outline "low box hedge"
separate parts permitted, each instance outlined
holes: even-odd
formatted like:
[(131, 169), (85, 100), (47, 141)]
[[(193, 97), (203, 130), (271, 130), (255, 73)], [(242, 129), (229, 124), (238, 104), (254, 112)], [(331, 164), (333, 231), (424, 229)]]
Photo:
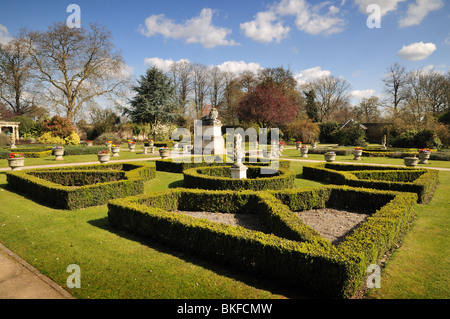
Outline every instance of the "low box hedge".
[[(274, 170), (261, 166), (247, 166), (247, 178), (243, 179), (237, 179), (231, 178), (231, 166), (213, 166), (209, 167), (199, 167), (187, 169), (183, 171), (184, 181), (184, 187), (191, 188), (196, 188), (214, 190), (223, 190), (227, 189), (234, 190), (255, 190), (255, 191), (271, 189), (272, 190), (279, 190), (289, 188), (293, 188), (296, 176), (296, 172), (281, 168)], [(262, 170), (267, 170), (264, 175)]]
[(142, 194), (144, 190), (144, 181), (155, 177), (155, 167), (147, 164), (137, 163), (119, 163), (115, 164), (97, 164), (58, 168), (36, 169), (17, 171), (10, 171), (6, 172), (8, 187), (15, 191), (18, 191), (38, 200), (47, 205), (70, 210), (99, 205), (106, 204), (108, 200), (116, 198), (121, 198), (132, 195)]
[(438, 170), (408, 168), (372, 165), (344, 164), (334, 163), (321, 163), (303, 166), (303, 177), (309, 179), (332, 184), (345, 185), (375, 189), (417, 193), (419, 203), (425, 203), (431, 199), (439, 181)]
[[(220, 161), (217, 158), (217, 156), (203, 156), (192, 156), (175, 158), (161, 159), (155, 161), (156, 169), (158, 171), (163, 171), (177, 173), (182, 173), (184, 170), (197, 167), (214, 166), (232, 165), (235, 163), (229, 157), (225, 156), (219, 157)], [(277, 165), (281, 168), (290, 169), (290, 161), (286, 160), (280, 160), (278, 159), (276, 163), (271, 162), (267, 159), (259, 159), (255, 157), (245, 157), (242, 162), (245, 164), (256, 165), (268, 166), (273, 165)]]
[[(108, 204), (108, 219), (112, 227), (162, 242), (177, 249), (197, 254), (206, 258), (247, 272), (261, 275), (274, 280), (303, 288), (307, 287), (320, 296), (334, 298), (349, 298), (359, 289), (364, 281), (368, 265), (378, 262), (388, 250), (393, 249), (408, 229), (415, 215), (414, 210), (417, 199), (417, 194), (373, 190), (330, 185), (321, 187), (276, 191), (259, 192), (245, 191), (214, 191), (183, 189), (175, 189), (162, 192), (128, 197), (121, 200), (111, 200)], [(317, 232), (300, 220), (293, 212), (322, 207), (345, 207), (365, 213), (369, 212), (371, 216), (345, 239), (341, 244), (334, 245), (320, 236)], [(269, 228), (269, 232), (260, 232), (237, 226), (232, 226), (173, 212), (177, 210), (184, 211), (201, 211), (242, 214), (255, 214)]]

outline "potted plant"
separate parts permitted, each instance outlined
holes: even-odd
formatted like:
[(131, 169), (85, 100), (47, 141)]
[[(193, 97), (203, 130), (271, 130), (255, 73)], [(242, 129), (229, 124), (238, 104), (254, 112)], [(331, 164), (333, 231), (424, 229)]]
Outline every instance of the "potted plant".
[(90, 147), (91, 146), (93, 145), (93, 141), (89, 140), (86, 141), (86, 146)]
[(280, 141), (279, 144), (279, 148), (280, 152), (283, 151), (285, 144), (283, 141)]
[(108, 148), (111, 148), (112, 142), (113, 141), (106, 141), (105, 144)]
[(110, 159), (110, 154), (109, 150), (103, 150), (98, 153), (97, 152), (98, 159), (102, 164), (104, 163), (108, 163)]
[(52, 149), (55, 156), (55, 161), (60, 161), (65, 159), (63, 159), (64, 151), (64, 147), (62, 146), (54, 146)]
[(430, 158), (430, 154), (431, 154), (429, 149), (424, 148), (420, 150), (419, 151), (419, 164), (428, 164), (428, 159)]
[(148, 139), (147, 142), (144, 143), (144, 146), (149, 147), (153, 147), (154, 145), (154, 141), (152, 139)]
[(128, 140), (128, 145), (130, 152), (135, 152), (135, 148), (136, 144), (135, 146), (135, 142), (136, 141)]
[(301, 157), (309, 157), (307, 156), (308, 152), (308, 148), (306, 144), (303, 144), (300, 149), (301, 153)]
[(336, 154), (334, 151), (330, 151), (324, 154), (324, 155), (326, 162), (333, 162), (335, 160)]
[(21, 167), (23, 167), (25, 158), (23, 153), (9, 153), (7, 160), (8, 160), (9, 167), (14, 171), (21, 170)]
[(404, 162), (405, 166), (414, 167), (416, 166), (419, 160), (416, 156), (412, 157), (406, 157), (404, 158)]
[(311, 147), (313, 148), (316, 148), (317, 146), (317, 142), (313, 140), (311, 143)]
[(119, 157), (120, 145), (118, 144), (113, 144), (111, 145), (112, 157)]
[(162, 159), (168, 158), (170, 155), (170, 149), (169, 151), (168, 147), (160, 147), (159, 150), (160, 155)]
[(353, 150), (354, 160), (361, 160), (362, 153), (362, 149), (361, 147), (357, 147)]
[(296, 149), (299, 150), (300, 150), (300, 149), (302, 145), (301, 141), (297, 141), (296, 144)]

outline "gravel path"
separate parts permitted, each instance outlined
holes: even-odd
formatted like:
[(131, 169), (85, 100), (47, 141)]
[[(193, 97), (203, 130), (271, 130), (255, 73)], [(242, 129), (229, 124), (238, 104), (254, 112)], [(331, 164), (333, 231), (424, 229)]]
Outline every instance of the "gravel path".
[[(304, 222), (321, 234), (325, 238), (335, 245), (341, 242), (347, 234), (357, 227), (362, 222), (364, 222), (369, 215), (365, 214), (329, 208), (319, 209), (294, 213)], [(173, 211), (176, 213), (182, 213), (197, 218), (204, 218), (214, 222), (222, 223), (234, 226), (241, 226), (253, 230), (261, 231), (267, 233), (267, 229), (259, 220), (258, 215), (248, 214), (214, 213), (210, 212), (189, 211)]]

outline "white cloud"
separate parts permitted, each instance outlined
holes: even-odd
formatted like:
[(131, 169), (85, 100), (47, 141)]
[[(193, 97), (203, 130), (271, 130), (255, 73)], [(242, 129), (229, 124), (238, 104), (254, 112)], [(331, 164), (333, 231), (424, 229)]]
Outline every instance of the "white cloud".
[(8, 29), (4, 26), (0, 24), (0, 44), (5, 44), (13, 39), (9, 34), (9, 33)]
[(200, 43), (207, 48), (212, 48), (221, 45), (226, 46), (239, 45), (233, 40), (226, 40), (227, 36), (232, 33), (230, 29), (217, 27), (211, 24), (212, 20), (213, 10), (204, 7), (198, 17), (194, 17), (182, 24), (176, 24), (171, 20), (166, 18), (164, 14), (156, 15), (152, 15), (145, 20), (145, 28), (141, 27), (140, 31), (145, 36), (150, 37), (159, 34), (163, 35), (166, 38), (181, 39), (185, 39), (186, 43)]
[(322, 70), (321, 66), (316, 66), (318, 67), (315, 67), (303, 70), (298, 73), (294, 75), (294, 77), (299, 85), (303, 85), (309, 82), (319, 79), (323, 77), (331, 76), (331, 72), (328, 70)]
[(369, 98), (374, 95), (375, 91), (376, 90), (371, 89), (368, 89), (364, 90), (354, 90), (350, 92), (352, 98), (360, 100), (361, 99), (365, 98)]
[(415, 61), (422, 60), (426, 58), (432, 54), (436, 49), (436, 45), (433, 43), (416, 42), (407, 46), (404, 46), (399, 50), (397, 54), (404, 59), (409, 60)]
[(262, 68), (261, 67), (258, 63), (247, 63), (243, 61), (227, 61), (217, 66), (222, 72), (228, 72), (237, 74), (241, 73), (245, 71), (250, 71), (255, 73)]
[(408, 9), (405, 17), (399, 21), (399, 27), (407, 27), (420, 24), (424, 18), (428, 15), (429, 12), (441, 9), (444, 5), (443, 0), (416, 0), (416, 2), (408, 5)]
[[(279, 42), (289, 34), (290, 28), (282, 23), (281, 18), (287, 16), (296, 16), (295, 23), (297, 29), (313, 35), (322, 33), (326, 35), (343, 31), (345, 20), (336, 15), (341, 11), (338, 7), (329, 4), (329, 2), (323, 2), (313, 6), (307, 3), (306, 0), (282, 0), (275, 4), (267, 11), (257, 13), (254, 20), (243, 23), (240, 26), (246, 36), (256, 41), (268, 43), (274, 41)], [(325, 12), (320, 12), (325, 8)]]
[(171, 59), (163, 59), (158, 57), (154, 57), (152, 58), (146, 58), (144, 59), (144, 63), (151, 66), (155, 66), (164, 72), (168, 72), (169, 71), (172, 64), (176, 62), (185, 62), (190, 63), (190, 61), (186, 59), (181, 59), (177, 61), (175, 61)]
[(359, 6), (359, 10), (363, 13), (368, 15), (372, 13), (368, 12), (367, 11), (367, 7), (371, 4), (375, 4), (379, 5), (381, 14), (383, 16), (389, 12), (392, 11), (396, 11), (397, 9), (397, 5), (398, 3), (406, 1), (407, 0), (354, 0), (354, 3)]
[(280, 21), (273, 23), (273, 21), (278, 19), (275, 13), (270, 11), (257, 13), (254, 20), (240, 24), (240, 27), (243, 31), (246, 37), (248, 37), (258, 42), (267, 43), (274, 41), (278, 43), (289, 34), (290, 28), (288, 27), (284, 27)]

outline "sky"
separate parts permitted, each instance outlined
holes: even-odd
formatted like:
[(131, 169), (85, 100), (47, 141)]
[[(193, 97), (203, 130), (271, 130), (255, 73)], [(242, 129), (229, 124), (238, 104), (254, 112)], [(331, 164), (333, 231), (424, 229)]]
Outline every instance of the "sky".
[(450, 71), (450, 3), (446, 0), (342, 0), (332, 1), (294, 0), (247, 0), (243, 1), (189, 0), (144, 1), (136, 0), (119, 1), (115, 0), (52, 0), (46, 1), (24, 0), (1, 0), (0, 5), (0, 43), (4, 43), (16, 35), (21, 28), (44, 31), (55, 22), (73, 21), (74, 10), (67, 10), (70, 4), (78, 5), (82, 26), (98, 23), (107, 27), (112, 33), (114, 43), (121, 52), (129, 72), (138, 77), (154, 64), (164, 70), (173, 62), (182, 60), (218, 67), (223, 70), (236, 72), (281, 66), (291, 71), (300, 85), (327, 75), (344, 78), (350, 83), (354, 104), (364, 97), (376, 96), (383, 97), (383, 79), (389, 66), (396, 62), (410, 70), (417, 70), (445, 72)]

